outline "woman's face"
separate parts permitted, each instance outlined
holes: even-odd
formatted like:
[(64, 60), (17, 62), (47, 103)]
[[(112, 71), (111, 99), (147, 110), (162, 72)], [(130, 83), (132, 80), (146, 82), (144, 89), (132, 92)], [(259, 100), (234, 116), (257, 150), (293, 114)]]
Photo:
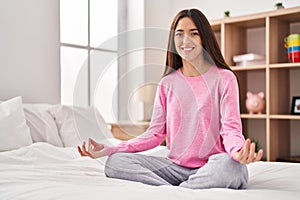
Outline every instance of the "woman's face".
[(176, 49), (178, 53), (182, 58), (183, 59), (188, 61), (191, 62), (197, 59), (201, 59), (202, 51), (202, 42), (197, 28), (193, 21), (188, 17), (183, 17), (185, 18), (180, 19), (175, 30), (174, 41)]

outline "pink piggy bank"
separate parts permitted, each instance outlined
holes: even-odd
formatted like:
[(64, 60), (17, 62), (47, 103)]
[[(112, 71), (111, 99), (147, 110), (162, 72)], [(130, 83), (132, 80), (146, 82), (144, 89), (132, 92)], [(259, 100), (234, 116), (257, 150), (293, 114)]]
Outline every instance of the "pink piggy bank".
[(259, 94), (254, 94), (250, 92), (247, 92), (246, 107), (250, 114), (259, 113), (257, 114), (262, 114), (262, 113), (265, 108), (265, 104), (264, 93), (262, 92), (257, 93)]

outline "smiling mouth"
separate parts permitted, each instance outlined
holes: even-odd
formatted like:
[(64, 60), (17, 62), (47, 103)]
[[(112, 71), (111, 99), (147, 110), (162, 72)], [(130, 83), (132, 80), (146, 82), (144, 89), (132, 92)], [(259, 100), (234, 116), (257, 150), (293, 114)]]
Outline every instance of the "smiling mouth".
[(193, 47), (181, 47), (181, 50), (184, 51), (188, 52), (193, 50), (195, 48)]

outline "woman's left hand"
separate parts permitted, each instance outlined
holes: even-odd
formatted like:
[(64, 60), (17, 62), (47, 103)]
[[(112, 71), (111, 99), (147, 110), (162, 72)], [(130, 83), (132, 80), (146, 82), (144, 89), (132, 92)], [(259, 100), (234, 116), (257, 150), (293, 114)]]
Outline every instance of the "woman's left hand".
[(249, 140), (248, 138), (245, 142), (244, 146), (239, 151), (234, 153), (233, 157), (234, 159), (242, 164), (248, 164), (252, 162), (260, 161), (262, 157), (263, 153), (263, 151), (261, 148), (256, 154), (255, 151), (255, 143), (251, 142), (250, 138)]

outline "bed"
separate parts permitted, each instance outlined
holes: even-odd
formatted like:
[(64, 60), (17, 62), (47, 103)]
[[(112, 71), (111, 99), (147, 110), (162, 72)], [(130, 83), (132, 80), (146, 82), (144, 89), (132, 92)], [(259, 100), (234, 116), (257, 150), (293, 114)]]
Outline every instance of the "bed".
[[(151, 186), (140, 183), (108, 178), (104, 175), (104, 165), (107, 158), (92, 159), (87, 157), (81, 157), (73, 144), (91, 136), (110, 144), (117, 144), (119, 140), (113, 139), (99, 113), (95, 114), (95, 110), (90, 108), (82, 108), (75, 110), (71, 107), (59, 105), (23, 105), (20, 99), (14, 99), (14, 106), (7, 106), (12, 100), (0, 104), (0, 155), (0, 200), (13, 199), (60, 199), (64, 200), (87, 199), (168, 199), (176, 200), (189, 199), (241, 199), (245, 200), (270, 199), (287, 200), (300, 199), (300, 165), (295, 163), (273, 162), (260, 162), (252, 163), (247, 166), (249, 171), (249, 187), (245, 190), (237, 190), (216, 188), (200, 190), (194, 190), (172, 186)], [(160, 146), (144, 153), (159, 156), (166, 156), (167, 150), (164, 146)], [(101, 136), (80, 133), (81, 129), (90, 131), (94, 129), (101, 130)], [(10, 117), (15, 122), (10, 122), (3, 113), (14, 115), (16, 110), (19, 114), (23, 112), (23, 118)], [(20, 127), (10, 127), (14, 123), (22, 123), (25, 127), (20, 137)], [(12, 140), (5, 139), (5, 136), (22, 138), (19, 142), (16, 138)], [(98, 125), (93, 128), (92, 119), (96, 119)], [(25, 133), (30, 140), (23, 139)], [(92, 117), (88, 117), (89, 113), (93, 113)], [(14, 143), (24, 142), (22, 144), (9, 144)]]

